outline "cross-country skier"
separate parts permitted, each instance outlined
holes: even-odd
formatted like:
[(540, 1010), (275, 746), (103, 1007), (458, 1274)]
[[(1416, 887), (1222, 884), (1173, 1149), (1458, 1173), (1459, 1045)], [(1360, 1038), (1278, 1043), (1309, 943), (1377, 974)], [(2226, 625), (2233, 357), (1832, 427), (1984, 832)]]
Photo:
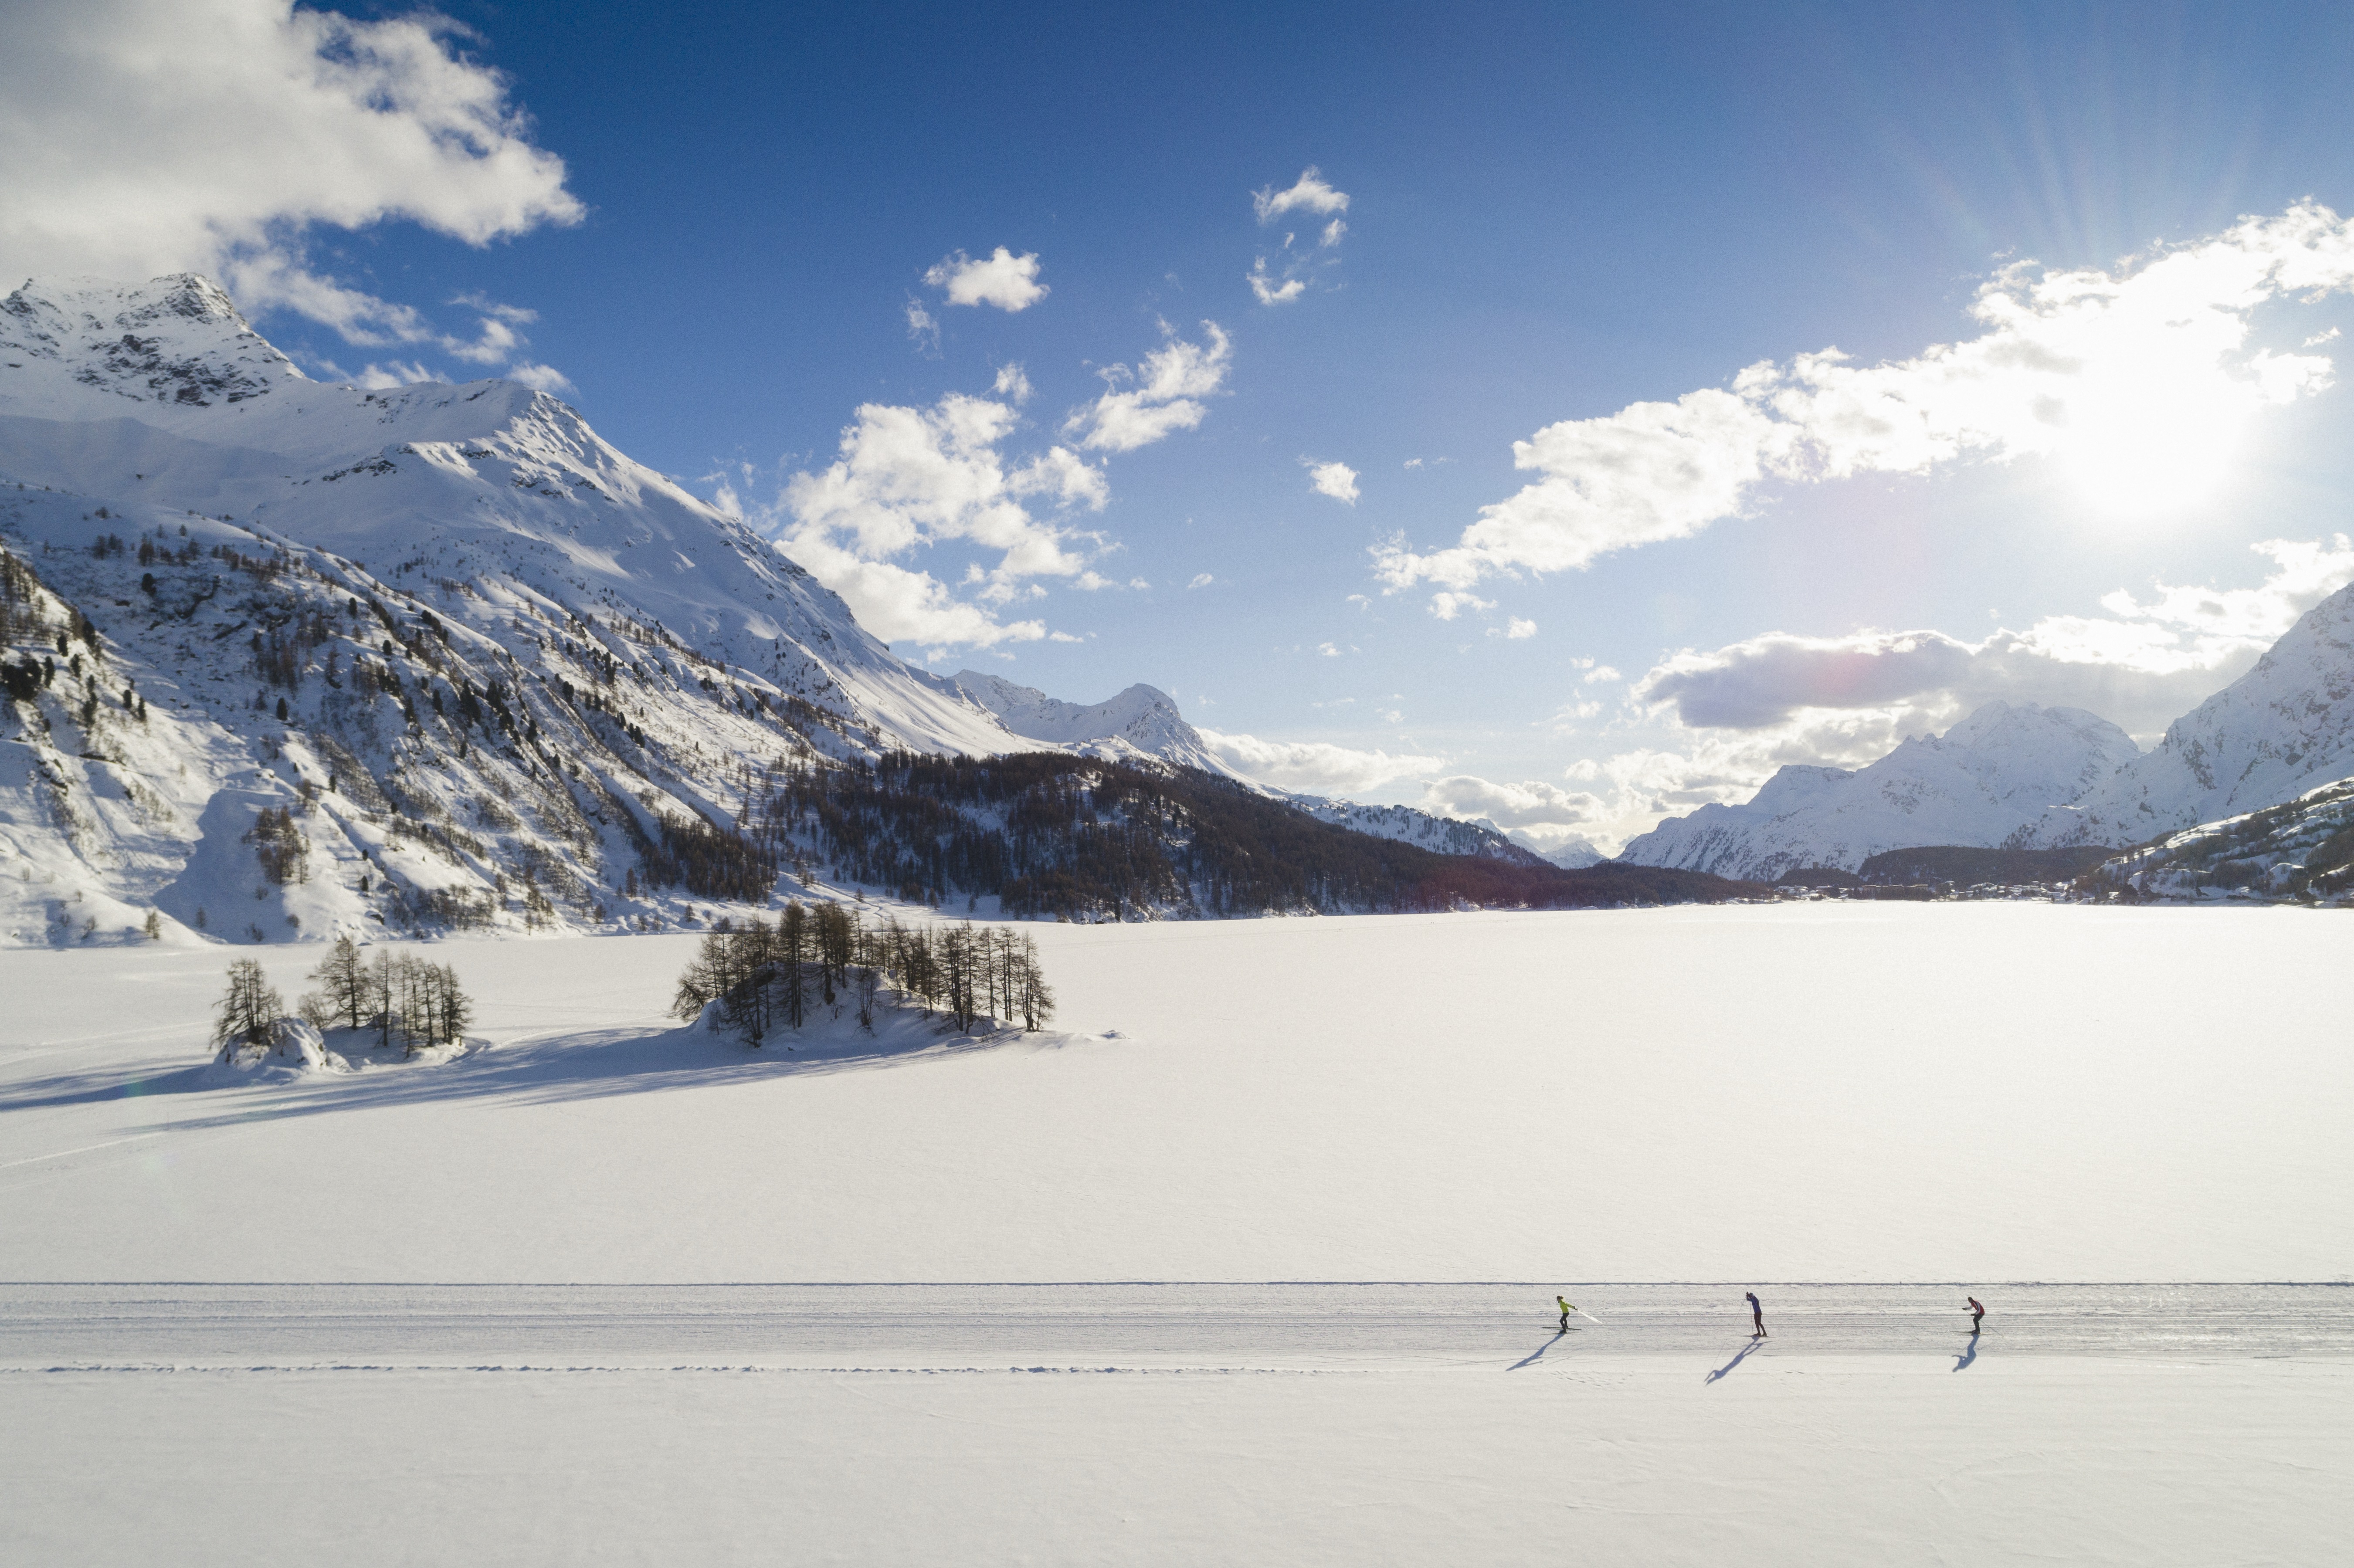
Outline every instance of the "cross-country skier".
[(1980, 1332), (1980, 1323), (1986, 1309), (1974, 1297), (1966, 1297), (1972, 1316), (1973, 1325), (1970, 1332), (1974, 1337)]
[(1755, 1291), (1745, 1292), (1745, 1298), (1752, 1309), (1754, 1326), (1753, 1338), (1760, 1338), (1768, 1337), (1763, 1326), (1762, 1314), (1762, 1307)]
[(1571, 1311), (1575, 1309), (1572, 1304), (1566, 1302), (1565, 1297), (1557, 1295), (1556, 1300), (1560, 1309), (1560, 1328), (1564, 1332), (1568, 1326), (1567, 1319)]

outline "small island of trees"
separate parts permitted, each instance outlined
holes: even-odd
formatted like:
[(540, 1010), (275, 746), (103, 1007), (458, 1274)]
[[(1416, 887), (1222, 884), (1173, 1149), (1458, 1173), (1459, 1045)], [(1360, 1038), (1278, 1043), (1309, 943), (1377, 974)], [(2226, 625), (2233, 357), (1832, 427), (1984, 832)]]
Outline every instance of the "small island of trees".
[(844, 906), (792, 901), (774, 924), (758, 919), (709, 933), (679, 980), (673, 1011), (689, 1020), (717, 1001), (720, 1022), (757, 1047), (778, 1026), (799, 1031), (815, 1009), (854, 1006), (860, 1027), (871, 1033), (885, 984), (899, 992), (891, 1005), (915, 1005), (945, 1014), (960, 1029), (970, 1030), (983, 1015), (1008, 1022), (1019, 1017), (1024, 1031), (1037, 1031), (1053, 1016), (1055, 1001), (1032, 937), (1011, 927), (960, 922), (938, 927), (905, 924), (890, 915), (872, 923)]

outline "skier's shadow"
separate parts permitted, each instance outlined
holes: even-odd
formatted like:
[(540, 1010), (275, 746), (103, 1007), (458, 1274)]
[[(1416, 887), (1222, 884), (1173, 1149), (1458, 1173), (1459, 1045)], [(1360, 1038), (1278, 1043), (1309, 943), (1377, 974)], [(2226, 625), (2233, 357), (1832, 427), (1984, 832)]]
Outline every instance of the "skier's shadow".
[(1952, 1370), (1957, 1372), (1970, 1367), (1976, 1360), (1979, 1346), (1979, 1339), (1975, 1334), (1970, 1337), (1965, 1352), (1957, 1358), (1956, 1364)]
[(1708, 1373), (1703, 1382), (1712, 1383), (1723, 1379), (1734, 1370), (1749, 1356), (1756, 1351), (1765, 1342), (1763, 1339), (1752, 1339), (1734, 1358), (1723, 1366)]
[(1528, 1356), (1514, 1364), (1507, 1370), (1519, 1370), (1535, 1362), (1543, 1357), (1549, 1350), (1561, 1341), (1571, 1330), (1565, 1328), (1559, 1330)]

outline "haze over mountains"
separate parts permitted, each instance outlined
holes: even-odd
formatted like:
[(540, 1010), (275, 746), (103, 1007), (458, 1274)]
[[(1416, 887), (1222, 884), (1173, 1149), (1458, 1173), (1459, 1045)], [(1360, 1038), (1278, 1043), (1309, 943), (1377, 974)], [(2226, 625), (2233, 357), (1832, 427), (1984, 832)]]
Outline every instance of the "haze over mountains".
[(1889, 755), (1861, 769), (1785, 766), (1744, 805), (1709, 805), (1630, 841), (1622, 857), (1637, 863), (1678, 866), (1765, 882), (1806, 865), (1852, 870), (1881, 851), (1932, 843), (1996, 845), (2038, 820), (2050, 806), (2072, 800), (2140, 754), (2123, 729), (2083, 710), (1994, 702), (1979, 709), (1944, 735), (1909, 737)]
[(1744, 805), (1713, 805), (1667, 821), (1628, 844), (1623, 860), (1767, 881), (1807, 865), (1853, 870), (1879, 851), (1935, 844), (2022, 848), (2131, 844), (2292, 800), (2321, 785), (2354, 774), (2354, 586), (2309, 609), (2247, 673), (2172, 724), (2158, 747), (2144, 755), (2118, 727), (2083, 710), (1989, 703), (1941, 736), (1916, 736), (1861, 770), (1786, 766)]

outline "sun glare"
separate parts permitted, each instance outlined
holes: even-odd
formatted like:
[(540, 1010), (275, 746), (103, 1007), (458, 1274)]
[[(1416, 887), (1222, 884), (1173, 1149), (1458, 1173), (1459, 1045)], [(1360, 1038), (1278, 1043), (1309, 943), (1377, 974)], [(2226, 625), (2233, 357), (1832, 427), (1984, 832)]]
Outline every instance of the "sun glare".
[(2251, 410), (2244, 396), (2229, 387), (2168, 384), (2162, 380), (2105, 389), (2108, 395), (2083, 400), (2057, 444), (2058, 456), (2086, 499), (2105, 514), (2126, 517), (2167, 514), (2211, 498), (2226, 481)]

